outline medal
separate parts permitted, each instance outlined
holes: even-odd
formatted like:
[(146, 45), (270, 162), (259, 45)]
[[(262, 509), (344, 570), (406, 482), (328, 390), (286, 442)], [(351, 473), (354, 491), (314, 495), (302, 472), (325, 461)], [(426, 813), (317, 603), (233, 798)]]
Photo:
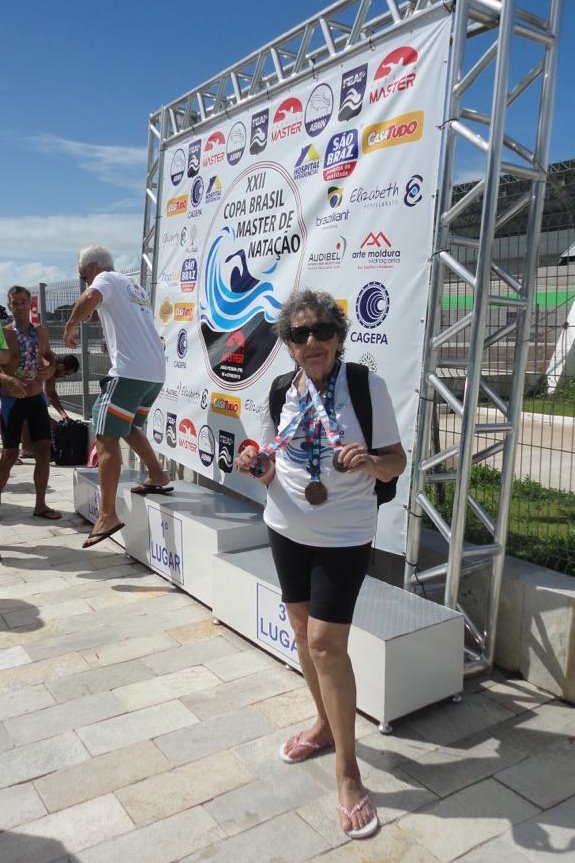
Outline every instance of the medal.
[(348, 469), (348, 467), (344, 465), (340, 461), (338, 456), (339, 450), (336, 450), (333, 455), (333, 465), (335, 470), (339, 472), (346, 472)]
[(327, 491), (324, 485), (319, 481), (311, 481), (305, 488), (304, 492), (306, 500), (312, 505), (319, 505), (323, 503), (327, 500)]

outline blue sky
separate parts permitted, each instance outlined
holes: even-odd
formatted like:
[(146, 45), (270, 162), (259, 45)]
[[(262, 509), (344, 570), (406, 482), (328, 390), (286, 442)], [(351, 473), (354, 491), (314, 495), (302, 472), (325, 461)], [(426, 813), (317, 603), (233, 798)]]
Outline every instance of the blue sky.
[[(326, 7), (326, 2), (311, 0), (265, 4), (259, 0), (205, 4), (172, 0), (167, 5), (147, 0), (85, 0), (81, 5), (68, 0), (9, 2), (3, 7), (0, 37), (0, 93), (3, 108), (0, 129), (0, 302), (4, 302), (6, 288), (15, 283), (30, 285), (62, 279), (74, 274), (77, 249), (94, 241), (108, 246), (114, 252), (117, 268), (138, 263), (144, 198), (148, 115)], [(575, 31), (575, 3), (565, 0), (552, 140), (551, 162), (575, 157), (572, 92), (575, 81), (572, 35)], [(548, 0), (523, 0), (522, 5), (539, 12)], [(373, 0), (372, 9), (388, 10), (384, 0)], [(525, 119), (522, 107), (514, 120), (520, 130)], [(467, 166), (470, 177), (476, 169), (472, 153)]]

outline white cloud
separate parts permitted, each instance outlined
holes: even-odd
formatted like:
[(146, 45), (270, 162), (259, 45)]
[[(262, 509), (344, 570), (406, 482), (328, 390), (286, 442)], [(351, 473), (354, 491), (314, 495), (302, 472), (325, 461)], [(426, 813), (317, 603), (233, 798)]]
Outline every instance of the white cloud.
[(23, 139), (25, 145), (39, 152), (66, 156), (71, 158), (79, 168), (97, 177), (100, 181), (141, 194), (144, 187), (147, 153), (147, 147), (129, 147), (110, 145), (97, 145), (84, 142), (71, 140), (48, 134), (41, 134)]

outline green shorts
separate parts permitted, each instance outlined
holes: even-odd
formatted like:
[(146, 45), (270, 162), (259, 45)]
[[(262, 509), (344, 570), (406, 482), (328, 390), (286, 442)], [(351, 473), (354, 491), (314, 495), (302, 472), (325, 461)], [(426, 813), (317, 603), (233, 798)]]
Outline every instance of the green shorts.
[(126, 437), (133, 428), (142, 428), (148, 416), (151, 407), (162, 389), (163, 384), (119, 377), (107, 377), (100, 382), (101, 392), (93, 406), (92, 413), (92, 427), (95, 435), (108, 435), (116, 437)]

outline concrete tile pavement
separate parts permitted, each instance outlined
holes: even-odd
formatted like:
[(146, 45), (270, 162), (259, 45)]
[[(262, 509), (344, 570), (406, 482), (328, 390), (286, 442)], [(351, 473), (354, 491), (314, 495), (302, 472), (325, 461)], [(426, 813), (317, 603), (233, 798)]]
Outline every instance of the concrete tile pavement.
[(575, 710), (521, 680), (494, 675), (468, 680), (463, 704), (441, 703), (398, 721), (392, 736), (381, 736), (373, 722), (357, 717), (358, 750), (364, 777), (381, 814), (382, 830), (365, 843), (346, 840), (337, 823), (333, 753), (299, 765), (284, 765), (276, 756), (280, 743), (310, 718), (314, 710), (301, 678), (224, 627), (213, 624), (208, 610), (127, 556), (110, 540), (87, 552), (80, 548), (89, 527), (72, 509), (72, 468), (52, 468), (49, 503), (64, 512), (61, 522), (32, 518), (31, 465), (15, 467), (0, 508), (0, 863), (112, 863), (136, 858), (141, 863), (197, 863), (201, 861), (353, 863), (452, 863), (575, 861)]

